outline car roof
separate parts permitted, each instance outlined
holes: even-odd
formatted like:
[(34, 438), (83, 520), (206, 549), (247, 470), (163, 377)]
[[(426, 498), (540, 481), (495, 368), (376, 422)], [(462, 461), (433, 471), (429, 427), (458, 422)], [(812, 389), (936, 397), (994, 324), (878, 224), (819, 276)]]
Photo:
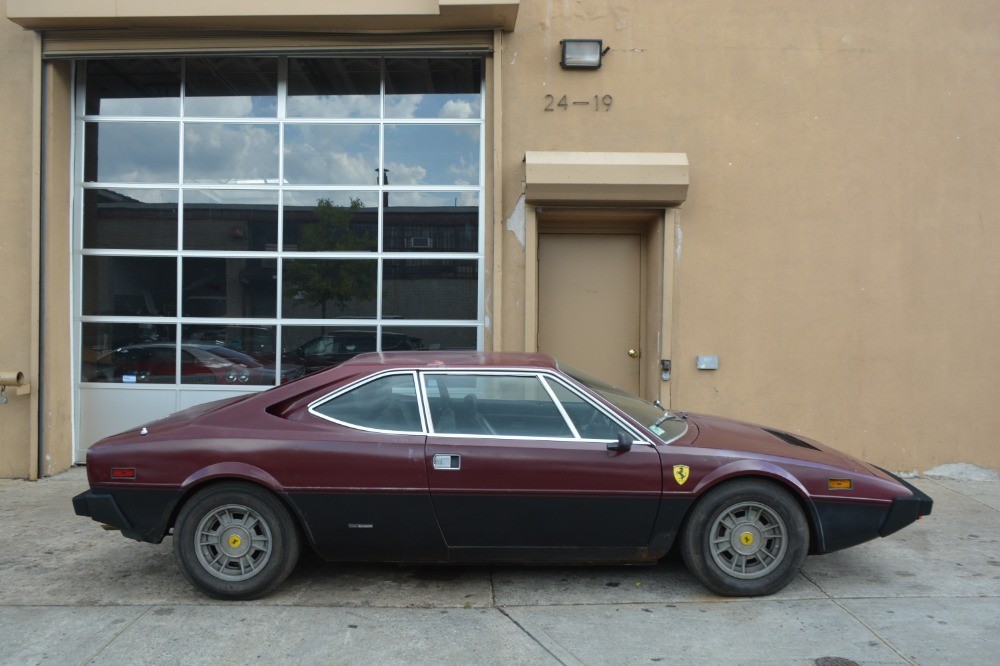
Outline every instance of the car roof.
[(382, 369), (397, 368), (426, 368), (430, 369), (447, 368), (531, 368), (556, 369), (556, 359), (546, 354), (536, 353), (419, 350), (415, 351), (398, 351), (372, 352), (360, 354), (343, 363), (340, 367), (351, 366), (363, 366)]

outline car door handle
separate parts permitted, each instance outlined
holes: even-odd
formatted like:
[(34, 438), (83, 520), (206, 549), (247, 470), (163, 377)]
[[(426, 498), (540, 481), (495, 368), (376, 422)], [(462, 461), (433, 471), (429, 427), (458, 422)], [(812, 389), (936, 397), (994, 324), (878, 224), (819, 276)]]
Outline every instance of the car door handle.
[(433, 455), (433, 468), (439, 470), (459, 470), (461, 467), (461, 455), (438, 454)]

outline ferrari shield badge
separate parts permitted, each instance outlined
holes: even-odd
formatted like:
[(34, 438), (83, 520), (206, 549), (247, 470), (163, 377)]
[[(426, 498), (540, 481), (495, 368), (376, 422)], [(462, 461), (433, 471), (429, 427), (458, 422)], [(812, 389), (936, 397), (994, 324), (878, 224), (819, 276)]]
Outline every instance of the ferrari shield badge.
[(676, 481), (678, 485), (682, 485), (688, 480), (689, 474), (689, 467), (686, 465), (674, 465), (673, 470), (673, 474)]

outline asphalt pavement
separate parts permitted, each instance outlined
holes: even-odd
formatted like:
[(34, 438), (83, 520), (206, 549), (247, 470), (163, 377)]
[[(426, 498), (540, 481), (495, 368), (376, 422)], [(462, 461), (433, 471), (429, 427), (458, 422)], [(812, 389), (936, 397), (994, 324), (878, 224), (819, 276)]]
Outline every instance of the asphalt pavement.
[(724, 599), (705, 591), (673, 557), (653, 566), (568, 567), (339, 565), (306, 556), (286, 583), (268, 598), (252, 602), (220, 602), (204, 597), (186, 582), (174, 561), (169, 537), (160, 546), (133, 542), (73, 513), (70, 498), (87, 487), (82, 468), (36, 482), (0, 480), (0, 664), (266, 663), (271, 664), (725, 664), (994, 664), (1000, 651), (1000, 482), (916, 479), (912, 482), (935, 499), (933, 514), (895, 535), (833, 554), (809, 557), (800, 576), (784, 591), (768, 598)]

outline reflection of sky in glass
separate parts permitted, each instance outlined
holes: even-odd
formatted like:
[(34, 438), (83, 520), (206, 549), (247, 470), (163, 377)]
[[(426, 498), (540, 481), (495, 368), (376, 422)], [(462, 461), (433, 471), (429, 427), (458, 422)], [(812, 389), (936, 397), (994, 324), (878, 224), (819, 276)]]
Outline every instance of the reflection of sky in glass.
[(480, 146), (478, 125), (396, 125), (386, 124), (385, 129), (385, 162), (389, 172), (389, 184), (394, 185), (479, 185)]
[(278, 177), (278, 127), (274, 125), (207, 123), (191, 123), (186, 125), (184, 134), (185, 182), (254, 183), (276, 182)]
[(378, 125), (289, 125), (285, 128), (285, 164), (284, 181), (289, 184), (317, 184), (354, 185), (375, 184), (378, 161)]
[(276, 116), (276, 98), (272, 96), (222, 96), (214, 97), (186, 98), (185, 103), (185, 117), (236, 118), (264, 118)]
[(87, 154), (85, 164), (85, 180), (89, 182), (130, 182), (141, 183), (164, 182), (177, 182), (179, 168), (178, 123), (125, 122), (121, 123), (91, 123), (86, 123)]
[(428, 207), (443, 208), (460, 206), (461, 207), (478, 207), (479, 195), (477, 191), (454, 191), (450, 192), (432, 191), (400, 191), (391, 193), (389, 207)]
[(375, 59), (331, 58), (289, 58), (288, 63), (288, 94), (286, 104), (287, 117), (336, 118), (378, 118), (380, 113), (380, 61)]
[(237, 58), (193, 58), (186, 61), (186, 84), (184, 110), (185, 116), (228, 117), (274, 117), (277, 111), (277, 58)]
[(181, 61), (177, 59), (113, 59), (88, 61), (86, 65), (86, 114), (141, 116), (177, 116), (180, 108)]
[(480, 119), (481, 105), (481, 96), (477, 94), (419, 94), (393, 95), (387, 94), (385, 102), (385, 118), (432, 118), (455, 119)]

